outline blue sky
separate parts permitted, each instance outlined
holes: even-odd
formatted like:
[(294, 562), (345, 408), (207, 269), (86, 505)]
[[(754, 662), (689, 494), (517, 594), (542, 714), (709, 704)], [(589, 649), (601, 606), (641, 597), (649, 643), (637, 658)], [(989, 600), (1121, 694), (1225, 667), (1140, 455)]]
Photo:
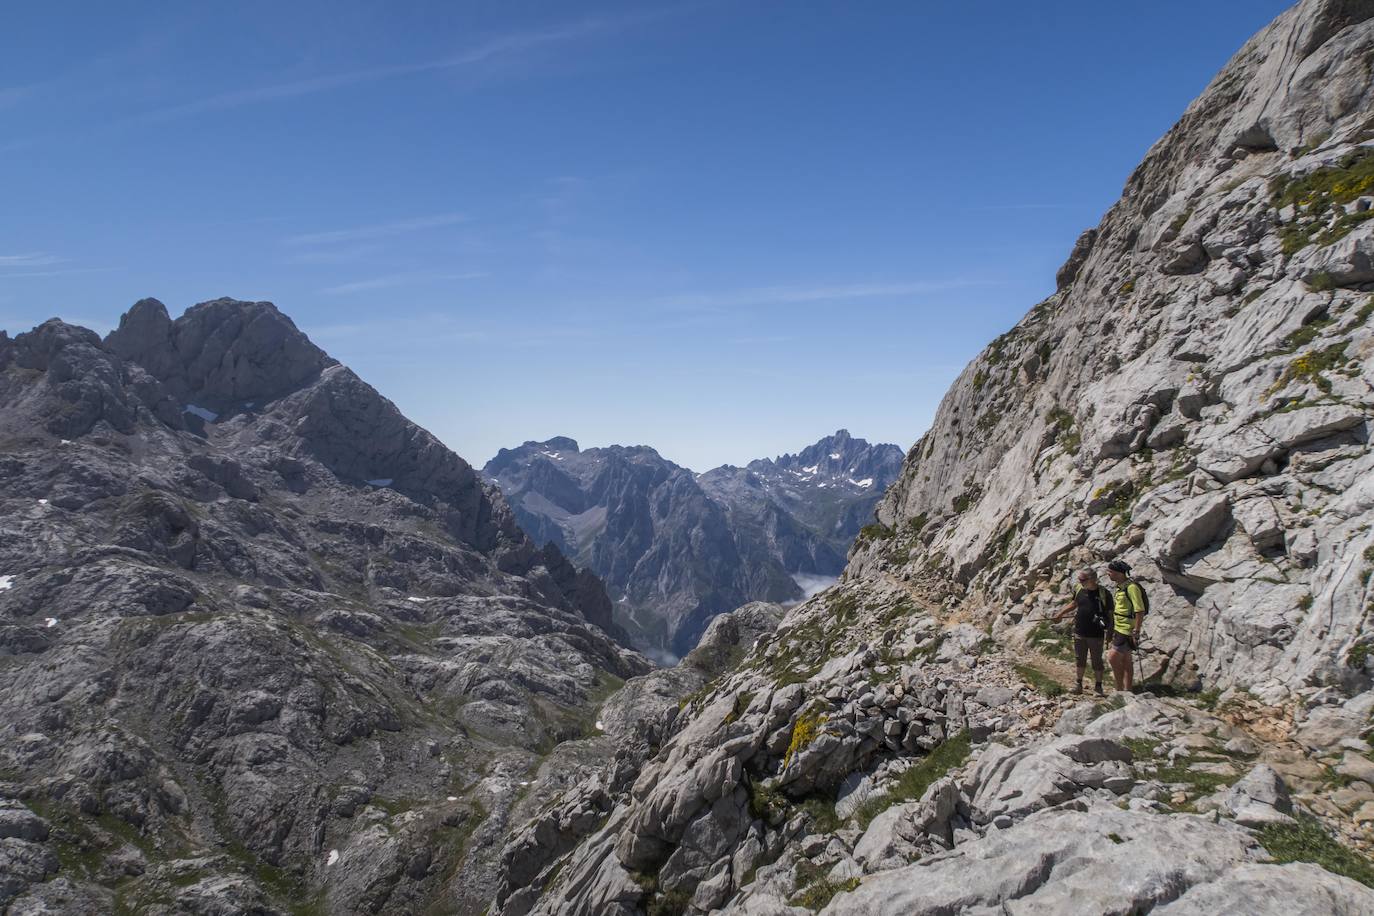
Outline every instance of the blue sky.
[(14, 333), (55, 315), (105, 331), (135, 299), (155, 295), (174, 313), (219, 295), (272, 300), (318, 342), (474, 463), (527, 439), (570, 434), (585, 445), (648, 444), (695, 470), (795, 450), (837, 428), (906, 447), (926, 428), (947, 385), (984, 344), (1053, 290), (1053, 275), (1080, 231), (1096, 223), (1142, 156), (1242, 43), (1287, 6), (1277, 2), (1036, 3), (832, 2), (506, 3), (24, 3), (7, 10), (0, 48), (0, 326)]

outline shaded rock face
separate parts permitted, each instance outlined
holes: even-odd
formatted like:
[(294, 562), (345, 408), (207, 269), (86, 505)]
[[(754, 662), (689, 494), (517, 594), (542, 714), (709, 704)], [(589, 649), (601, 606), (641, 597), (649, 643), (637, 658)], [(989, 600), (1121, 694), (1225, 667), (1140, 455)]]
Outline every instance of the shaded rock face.
[(747, 468), (721, 467), (697, 476), (643, 446), (582, 449), (566, 436), (501, 451), (482, 471), (505, 493), (521, 525), (535, 541), (550, 542), (603, 577), (615, 599), (617, 618), (642, 647), (676, 658), (693, 647), (712, 617), (751, 600), (784, 601), (800, 599), (810, 582), (839, 575), (849, 543), (871, 517), (874, 504), (900, 468), (902, 452), (893, 445), (872, 446), (842, 430), (796, 454), (751, 462)]
[(523, 534), (503, 500), (462, 460), (308, 340), (270, 304), (216, 300), (171, 321), (161, 304), (144, 299), (106, 340), (55, 320), (0, 344), (0, 842), (4, 845), (0, 903), (13, 911), (108, 912), (118, 903), (139, 910), (174, 899), (197, 912), (278, 912), (310, 900), (332, 912), (480, 911), (494, 892), (498, 849), (527, 783), (551, 749), (592, 735), (599, 701), (649, 664), (614, 640), (609, 600), (596, 577), (578, 570), (554, 547), (539, 548)]
[(857, 577), (896, 575), (921, 586), (934, 600), (990, 609), (996, 635), (1015, 640), (1064, 598), (1072, 569), (1118, 557), (1129, 562), (1151, 595), (1154, 610), (1146, 624), (1145, 669), (1189, 687), (1245, 686), (1270, 700), (1358, 695), (1374, 686), (1369, 571), (1374, 565), (1374, 455), (1368, 443), (1374, 407), (1374, 304), (1367, 254), (1374, 242), (1373, 83), (1359, 60), (1374, 49), (1374, 7), (1363, 3), (1303, 2), (1248, 42), (1130, 176), (1121, 199), (1077, 245), (1059, 277), (1060, 289), (974, 359), (945, 397), (932, 428), (910, 452), (899, 479), (877, 508), (886, 536), (857, 545), (847, 574)]

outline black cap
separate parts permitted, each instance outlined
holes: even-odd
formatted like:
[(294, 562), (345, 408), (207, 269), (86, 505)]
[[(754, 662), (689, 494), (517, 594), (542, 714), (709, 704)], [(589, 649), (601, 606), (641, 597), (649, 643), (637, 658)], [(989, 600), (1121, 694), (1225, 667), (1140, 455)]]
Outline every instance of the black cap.
[(1108, 569), (1115, 572), (1123, 574), (1129, 574), (1131, 566), (1122, 560), (1118, 559), (1111, 561), (1108, 565)]

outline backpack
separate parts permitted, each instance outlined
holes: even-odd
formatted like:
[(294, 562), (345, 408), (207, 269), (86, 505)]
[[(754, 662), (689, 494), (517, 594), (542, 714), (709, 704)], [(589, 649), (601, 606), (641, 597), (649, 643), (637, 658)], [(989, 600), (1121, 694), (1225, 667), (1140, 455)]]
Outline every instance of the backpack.
[(1148, 613), (1151, 607), (1148, 593), (1140, 582), (1134, 579), (1129, 579), (1124, 587), (1129, 588), (1133, 583), (1139, 591), (1142, 599), (1143, 606), (1142, 613)]

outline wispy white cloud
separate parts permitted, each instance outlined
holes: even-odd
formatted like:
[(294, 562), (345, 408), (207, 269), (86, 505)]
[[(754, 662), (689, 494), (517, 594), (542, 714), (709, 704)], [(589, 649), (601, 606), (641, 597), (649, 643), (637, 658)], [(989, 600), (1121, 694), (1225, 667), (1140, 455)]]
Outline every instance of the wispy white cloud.
[(17, 268), (29, 268), (49, 265), (59, 263), (66, 259), (43, 252), (28, 253), (7, 255), (0, 255), (0, 269)]
[(987, 281), (956, 279), (955, 280), (804, 286), (776, 286), (675, 295), (657, 300), (651, 304), (670, 311), (706, 311), (774, 305), (793, 305), (822, 302), (876, 298), (889, 298), (924, 294), (974, 286), (987, 285)]
[(283, 258), (284, 263), (298, 265), (359, 264), (362, 259), (379, 251), (382, 246), (375, 244), (363, 244), (359, 245), (336, 247), (304, 248), (294, 251)]
[(459, 53), (439, 59), (354, 70), (230, 91), (144, 113), (134, 119), (143, 122), (166, 121), (208, 112), (306, 96), (362, 84), (411, 75), (470, 67), (536, 48), (580, 39), (622, 24), (629, 20), (588, 19), (583, 21), (551, 29), (521, 32), (496, 37)]
[(430, 272), (412, 272), (388, 275), (340, 284), (319, 290), (320, 295), (339, 295), (408, 285), (418, 283), (442, 281), (458, 281), (474, 279), (485, 275), (479, 272), (443, 273)]
[(16, 278), (30, 278), (51, 277), (78, 274), (111, 272), (120, 269), (116, 267), (74, 267), (49, 270), (0, 271), (0, 281)]
[(366, 226), (309, 233), (285, 238), (282, 243), (292, 246), (320, 245), (370, 240), (447, 226), (467, 221), (468, 217), (457, 212), (430, 216), (411, 218)]

